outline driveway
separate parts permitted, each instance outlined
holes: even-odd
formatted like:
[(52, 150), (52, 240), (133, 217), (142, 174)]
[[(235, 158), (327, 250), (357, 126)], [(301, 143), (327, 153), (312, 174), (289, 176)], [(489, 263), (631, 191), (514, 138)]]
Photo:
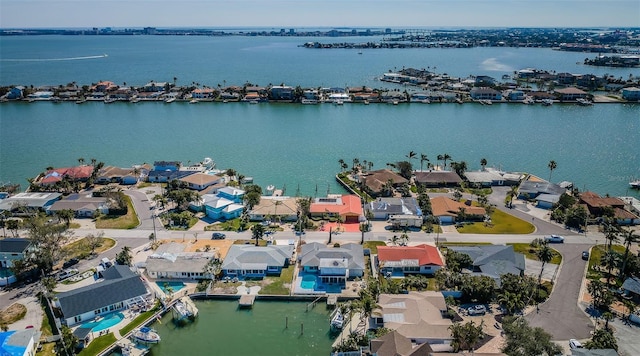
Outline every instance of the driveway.
[(627, 323), (617, 318), (609, 322), (610, 326), (615, 330), (614, 334), (617, 340), (618, 346), (618, 351), (621, 356), (629, 356), (640, 355), (640, 338), (637, 337), (640, 335), (640, 326), (632, 323)]
[(577, 244), (559, 244), (552, 246), (562, 254), (563, 259), (553, 292), (547, 301), (539, 306), (539, 312), (533, 311), (525, 317), (531, 326), (540, 327), (552, 335), (552, 340), (586, 339), (591, 337), (590, 333), (593, 329), (593, 322), (578, 305), (580, 290), (587, 262), (581, 259), (582, 251), (587, 250), (591, 245)]
[[(153, 215), (156, 211), (150, 208), (155, 206), (149, 201), (148, 197), (144, 192), (130, 189), (123, 192), (131, 198), (135, 211), (139, 218), (140, 224), (137, 228), (141, 229), (154, 230), (154, 225)], [(155, 225), (157, 230), (163, 229), (163, 227), (159, 220), (158, 221), (156, 217)]]

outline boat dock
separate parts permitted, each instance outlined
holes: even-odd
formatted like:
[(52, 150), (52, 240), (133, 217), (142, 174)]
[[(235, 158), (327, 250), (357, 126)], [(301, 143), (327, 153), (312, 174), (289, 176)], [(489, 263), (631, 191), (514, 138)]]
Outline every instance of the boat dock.
[(242, 295), (240, 298), (239, 302), (239, 306), (242, 308), (251, 308), (253, 305), (255, 301), (256, 297), (255, 295)]
[(333, 294), (332, 294), (327, 297), (327, 301), (326, 302), (328, 307), (335, 307), (337, 303), (337, 295)]
[(172, 307), (173, 312), (174, 320), (181, 321), (185, 319), (189, 319), (191, 320), (198, 316), (198, 310), (193, 302), (190, 297), (185, 296), (175, 301)]
[(117, 342), (117, 346), (121, 349), (121, 354), (124, 356), (142, 356), (148, 354), (150, 350), (150, 348), (143, 345), (138, 344), (128, 339), (124, 338)]

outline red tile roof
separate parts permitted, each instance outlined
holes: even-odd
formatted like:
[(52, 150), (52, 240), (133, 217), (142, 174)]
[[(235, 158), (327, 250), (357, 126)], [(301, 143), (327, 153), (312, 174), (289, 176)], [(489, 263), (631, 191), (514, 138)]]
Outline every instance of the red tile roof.
[(91, 175), (93, 171), (94, 167), (89, 165), (84, 165), (84, 166), (57, 168), (53, 170), (46, 172), (44, 177), (40, 181), (41, 184), (52, 184), (62, 180), (63, 176), (67, 176), (73, 180), (77, 180), (88, 179)]
[(423, 244), (416, 246), (378, 246), (378, 258), (380, 262), (389, 261), (414, 260), (418, 260), (420, 265), (434, 265), (443, 266), (444, 264), (441, 256), (436, 247), (430, 245)]
[(362, 208), (361, 201), (359, 197), (355, 195), (341, 195), (341, 204), (328, 203), (312, 202), (310, 206), (310, 213), (327, 213), (338, 214), (342, 216), (359, 216), (363, 214)]
[(589, 206), (594, 208), (610, 206), (615, 207), (623, 207), (624, 203), (621, 199), (613, 197), (601, 197), (597, 194), (593, 192), (588, 191), (580, 194), (580, 200)]

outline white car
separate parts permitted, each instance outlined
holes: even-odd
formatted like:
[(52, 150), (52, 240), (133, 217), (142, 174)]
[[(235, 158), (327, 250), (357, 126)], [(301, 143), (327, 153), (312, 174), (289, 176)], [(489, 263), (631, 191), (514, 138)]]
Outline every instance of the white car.
[(486, 313), (486, 309), (484, 305), (474, 305), (476, 306), (469, 307), (467, 310), (468, 314), (471, 315), (485, 315)]
[(557, 235), (551, 235), (544, 238), (545, 242), (552, 243), (563, 243), (564, 241), (564, 237)]
[(570, 348), (572, 349), (576, 349), (583, 348), (582, 344), (577, 340), (575, 339), (570, 339), (569, 344)]

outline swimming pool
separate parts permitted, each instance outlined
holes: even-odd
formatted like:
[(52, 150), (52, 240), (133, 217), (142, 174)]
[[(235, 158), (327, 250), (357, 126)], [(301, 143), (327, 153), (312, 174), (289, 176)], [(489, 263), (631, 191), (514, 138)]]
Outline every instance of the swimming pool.
[(171, 281), (161, 282), (159, 281), (155, 284), (164, 292), (162, 293), (168, 294), (167, 288), (171, 288), (172, 293), (175, 293), (185, 287), (185, 284), (182, 282), (169, 282)]
[(82, 328), (90, 328), (94, 332), (102, 331), (120, 323), (124, 319), (124, 315), (119, 312), (109, 314), (105, 315), (104, 314), (104, 318), (98, 321), (89, 322), (81, 325)]
[(316, 276), (312, 275), (304, 275), (301, 280), (300, 285), (301, 288), (314, 290), (316, 286)]

